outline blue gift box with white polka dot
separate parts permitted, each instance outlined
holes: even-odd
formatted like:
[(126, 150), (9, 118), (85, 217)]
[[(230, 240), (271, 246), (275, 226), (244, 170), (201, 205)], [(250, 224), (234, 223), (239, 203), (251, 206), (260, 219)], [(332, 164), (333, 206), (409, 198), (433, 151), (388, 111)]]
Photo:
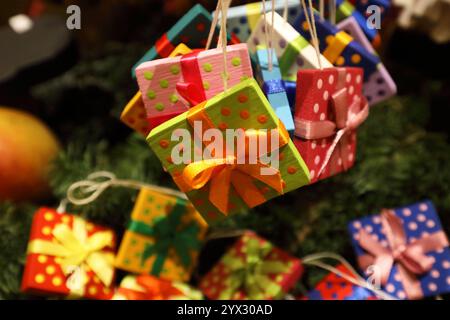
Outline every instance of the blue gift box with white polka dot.
[[(442, 230), (442, 226), (433, 204), (430, 200), (418, 203), (407, 206), (394, 209), (395, 215), (401, 218), (408, 244), (420, 238)], [(444, 248), (436, 251), (427, 252), (426, 255), (433, 258), (434, 262), (432, 267), (429, 272), (421, 275), (417, 275), (416, 279), (420, 282), (420, 286), (424, 297), (433, 296), (450, 292), (450, 250), (448, 246)], [(382, 227), (380, 215), (373, 215), (350, 222), (348, 227), (354, 249), (358, 257), (368, 253), (359, 245), (358, 238), (359, 230), (362, 228), (384, 247), (388, 247), (388, 243)], [(400, 299), (408, 299), (399, 273), (397, 264), (395, 262), (388, 279), (388, 282), (381, 288), (389, 294)]]

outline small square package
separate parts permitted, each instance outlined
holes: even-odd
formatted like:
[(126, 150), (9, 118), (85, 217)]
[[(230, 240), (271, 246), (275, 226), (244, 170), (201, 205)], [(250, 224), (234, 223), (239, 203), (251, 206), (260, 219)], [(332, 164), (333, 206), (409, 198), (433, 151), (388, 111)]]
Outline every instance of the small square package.
[(308, 166), (312, 183), (349, 169), (354, 165), (356, 152), (357, 128), (364, 122), (368, 115), (369, 109), (367, 102), (362, 93), (363, 70), (359, 68), (345, 67), (347, 68), (331, 68), (320, 70), (299, 70), (298, 75), (294, 121), (296, 126), (294, 143)]
[[(180, 189), (185, 192), (195, 207), (208, 222), (246, 209), (252, 208), (286, 192), (291, 191), (309, 183), (309, 172), (282, 123), (278, 118), (255, 80), (248, 79), (184, 113), (153, 129), (147, 139), (150, 146)], [(207, 136), (207, 132), (214, 133), (214, 145)], [(258, 146), (247, 142), (258, 140)], [(227, 132), (234, 134), (227, 138)], [(252, 149), (251, 144), (259, 150)], [(224, 153), (223, 146), (227, 147)]]
[(265, 300), (280, 299), (292, 288), (303, 273), (303, 267), (300, 260), (279, 249), (266, 240), (259, 237), (252, 232), (248, 232), (239, 238), (237, 241), (210, 271), (200, 281), (200, 288), (209, 299), (222, 300), (241, 300), (245, 299), (258, 300)]
[(431, 201), (424, 201), (403, 207), (392, 209), (383, 209), (380, 214), (365, 217), (351, 222), (348, 228), (357, 257), (357, 261), (362, 271), (366, 272), (372, 270), (376, 272), (370, 277), (378, 277), (382, 289), (391, 295), (400, 299), (418, 299), (450, 292), (450, 251), (447, 237), (442, 228), (439, 218)]
[(188, 281), (192, 271), (196, 264), (197, 257), (208, 226), (188, 201), (151, 190), (143, 187), (140, 192), (131, 216), (131, 221), (120, 245), (115, 264), (117, 268), (139, 274), (150, 274), (167, 280), (180, 281)]
[(111, 229), (105, 228), (86, 221), (78, 216), (67, 214), (61, 214), (52, 209), (46, 208), (40, 208), (34, 216), (29, 239), (26, 262), (22, 280), (22, 291), (28, 293), (50, 295), (61, 295), (75, 298), (104, 299), (110, 299), (113, 294), (113, 283), (115, 271), (113, 264), (115, 245), (115, 235)]

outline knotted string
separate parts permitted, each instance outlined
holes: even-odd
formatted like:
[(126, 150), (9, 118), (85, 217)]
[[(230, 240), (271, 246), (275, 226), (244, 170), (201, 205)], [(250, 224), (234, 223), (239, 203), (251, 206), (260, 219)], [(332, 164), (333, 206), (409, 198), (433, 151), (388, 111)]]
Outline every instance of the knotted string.
[(67, 191), (66, 198), (62, 200), (56, 212), (62, 213), (65, 212), (66, 206), (69, 203), (78, 206), (86, 205), (94, 201), (106, 190), (111, 187), (123, 187), (133, 189), (147, 188), (154, 191), (168, 195), (184, 199), (187, 199), (186, 195), (180, 191), (141, 182), (134, 180), (127, 180), (117, 179), (113, 173), (106, 171), (100, 171), (89, 174), (85, 180), (78, 181), (69, 186)]
[[(352, 283), (353, 284), (366, 289), (372, 292), (379, 298), (383, 300), (398, 300), (398, 299), (377, 288), (359, 275), (349, 262), (339, 255), (331, 252), (322, 252), (315, 254), (307, 255), (301, 259), (303, 264), (308, 265), (315, 266), (323, 269), (333, 273)], [(328, 264), (321, 261), (325, 259), (330, 259), (338, 261), (342, 264), (351, 272), (352, 276), (350, 276), (342, 272), (333, 266)]]

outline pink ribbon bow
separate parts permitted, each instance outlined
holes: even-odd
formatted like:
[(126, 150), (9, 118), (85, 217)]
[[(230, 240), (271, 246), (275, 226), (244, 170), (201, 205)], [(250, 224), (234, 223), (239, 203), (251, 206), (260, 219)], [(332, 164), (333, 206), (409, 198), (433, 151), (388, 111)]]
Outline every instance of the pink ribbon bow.
[(327, 153), (318, 174), (318, 178), (322, 174), (329, 163), (332, 165), (331, 172), (334, 172), (339, 165), (339, 159), (341, 159), (344, 170), (348, 170), (350, 165), (348, 157), (349, 150), (347, 146), (351, 144), (350, 137), (350, 133), (357, 129), (367, 118), (369, 113), (369, 106), (365, 97), (361, 97), (355, 96), (353, 101), (349, 102), (347, 88), (344, 87), (345, 69), (340, 69), (338, 87), (340, 89), (331, 95), (330, 103), (335, 116), (335, 121), (326, 120), (320, 121), (314, 121), (299, 119), (295, 119), (295, 135), (303, 139), (314, 140), (335, 136), (334, 140)]
[(386, 285), (393, 266), (396, 263), (407, 298), (414, 299), (423, 297), (423, 293), (419, 282), (415, 276), (428, 272), (434, 264), (434, 258), (427, 256), (426, 252), (435, 251), (448, 246), (448, 241), (444, 232), (440, 231), (434, 233), (423, 237), (408, 244), (402, 222), (402, 220), (396, 216), (393, 210), (384, 209), (380, 215), (382, 224), (388, 243), (388, 247), (384, 247), (375, 239), (363, 229), (360, 229), (358, 236), (359, 245), (369, 253), (358, 258), (359, 265), (364, 269), (371, 265), (377, 266), (375, 270), (379, 272), (381, 285)]

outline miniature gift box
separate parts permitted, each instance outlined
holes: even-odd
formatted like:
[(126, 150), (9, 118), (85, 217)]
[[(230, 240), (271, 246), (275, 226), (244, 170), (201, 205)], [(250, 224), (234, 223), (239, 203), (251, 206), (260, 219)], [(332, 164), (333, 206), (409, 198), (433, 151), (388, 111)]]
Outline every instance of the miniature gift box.
[(391, 5), (390, 0), (358, 0), (353, 3), (356, 10), (360, 12), (367, 19), (370, 15), (375, 13), (375, 12), (371, 6), (376, 6), (379, 11), (381, 19), (383, 19), (388, 11)]
[(356, 130), (364, 121), (367, 117), (369, 108), (366, 100), (362, 94), (363, 69), (359, 68), (345, 67), (347, 68), (332, 68), (320, 70), (300, 70), (298, 75), (296, 99), (296, 108), (294, 117), (296, 127), (294, 143), (305, 161), (310, 171), (311, 182), (315, 182), (351, 168), (354, 164), (356, 151)]
[[(254, 79), (248, 79), (207, 101), (174, 118), (152, 130), (147, 140), (150, 146), (180, 189), (184, 192), (207, 221), (223, 217), (263, 203), (270, 199), (309, 183), (307, 167), (289, 137), (287, 132)], [(218, 143), (211, 144), (206, 136), (210, 133), (218, 134)], [(230, 139), (226, 137), (226, 128), (237, 134)], [(223, 153), (221, 147), (232, 145)], [(182, 159), (174, 162), (174, 154)], [(253, 145), (247, 141), (259, 141)], [(177, 141), (172, 141), (173, 134)]]
[[(382, 63), (378, 63), (377, 67), (377, 71), (373, 73), (366, 81), (366, 83), (363, 87), (363, 93), (371, 106), (383, 101), (395, 95), (397, 90), (396, 85), (385, 67)], [(348, 17), (337, 25), (338, 29), (346, 32), (370, 53), (376, 55), (376, 53), (372, 46), (364, 35), (356, 20), (352, 17)]]
[[(168, 113), (162, 116), (158, 117), (153, 117), (149, 118), (146, 111), (141, 92), (139, 91), (126, 106), (121, 115), (121, 121), (134, 130), (146, 137), (151, 129), (177, 115)], [(168, 57), (173, 57), (190, 53), (192, 50), (184, 44), (179, 44), (172, 52)]]
[[(375, 91), (379, 97), (377, 101), (391, 97), (396, 93), (396, 87), (391, 77), (381, 62), (378, 56), (371, 53), (363, 47), (348, 34), (344, 31), (340, 31), (334, 26), (316, 16), (316, 27), (319, 40), (319, 46), (322, 53), (330, 62), (339, 67), (343, 66), (362, 67), (364, 70), (364, 91), (367, 92), (369, 97), (373, 99), (372, 93)], [(298, 18), (294, 25), (300, 33), (308, 39), (310, 39), (307, 23), (302, 13)]]
[(269, 59), (268, 50), (265, 48), (259, 48), (256, 53), (256, 57), (258, 74), (257, 77), (261, 86), (276, 114), (280, 119), (291, 136), (293, 136), (294, 130), (294, 123), (292, 114), (288, 99), (275, 53), (273, 49), (272, 58), (272, 68), (269, 67)]
[(343, 20), (348, 17), (353, 16), (364, 33), (368, 40), (369, 40), (373, 47), (378, 48), (381, 43), (381, 39), (379, 34), (376, 28), (369, 27), (365, 15), (357, 10), (355, 8), (348, 0), (336, 0), (336, 18), (338, 22)]
[(126, 106), (122, 113), (120, 118), (122, 122), (135, 131), (146, 137), (150, 131), (150, 125), (148, 121), (144, 104), (142, 100), (142, 94), (139, 92), (135, 94), (135, 95)]
[(300, 260), (279, 249), (266, 240), (251, 232), (247, 232), (236, 241), (235, 243), (219, 261), (201, 280), (199, 286), (203, 292), (209, 299), (228, 300), (241, 300), (246, 299), (257, 300), (280, 299), (292, 288), (303, 273), (303, 267)]
[(358, 263), (362, 271), (375, 270), (372, 277), (378, 275), (382, 290), (400, 299), (418, 299), (429, 296), (433, 296), (450, 292), (450, 251), (447, 237), (444, 232), (438, 216), (431, 201), (425, 201), (404, 207), (383, 210), (378, 214), (355, 220), (349, 224), (349, 230), (357, 257)]
[(141, 274), (150, 274), (167, 280), (180, 281), (187, 281), (195, 265), (200, 247), (208, 226), (188, 201), (151, 190), (143, 187), (140, 192), (131, 216), (131, 221), (121, 243), (115, 262), (116, 267), (131, 272)]
[[(369, 290), (360, 286), (354, 284), (343, 277), (334, 273), (329, 273), (317, 284), (315, 288), (308, 293), (306, 297), (307, 300), (377, 300), (376, 295)], [(356, 278), (345, 265), (341, 264), (335, 267), (341, 273), (352, 278)]]
[(78, 298), (83, 297), (93, 299), (109, 299), (113, 296), (114, 265), (113, 267), (115, 243), (115, 236), (112, 230), (88, 222), (77, 216), (57, 213), (54, 209), (40, 208), (35, 214), (31, 228), (26, 260), (21, 289), (25, 293), (52, 295), (62, 295)]
[[(320, 67), (316, 52), (312, 45), (276, 12), (274, 16), (273, 35), (273, 48), (275, 49), (276, 55), (279, 61), (279, 66), (284, 80), (296, 81), (297, 71), (301, 69), (317, 69)], [(247, 42), (249, 50), (253, 55), (256, 51), (258, 45), (267, 45), (265, 42), (265, 33), (266, 25), (270, 36), (272, 25), (272, 14), (268, 13), (265, 20), (263, 15), (256, 26)], [(322, 68), (332, 67), (332, 64), (321, 55), (319, 55)]]
[[(223, 74), (224, 66), (223, 52), (222, 47), (210, 50), (193, 52), (182, 56), (173, 57), (151, 61), (141, 64), (136, 70), (137, 79), (149, 119), (179, 115), (188, 110), (189, 105), (193, 106), (213, 97), (224, 90)], [(233, 86), (245, 79), (253, 77), (251, 64), (246, 44), (239, 44), (226, 47), (228, 81), (228, 85)]]
[[(227, 22), (228, 27), (231, 32), (239, 38), (241, 42), (246, 42), (249, 36), (254, 29), (263, 11), (263, 4), (260, 0), (259, 2), (250, 3), (245, 5), (235, 6), (228, 9)], [(288, 9), (287, 14), (287, 20), (290, 24), (294, 21), (300, 11), (299, 8), (300, 0), (287, 0), (287, 5)], [(272, 11), (272, 3), (274, 3), (276, 12), (282, 16), (284, 11), (285, 5), (286, 4), (285, 0), (266, 1), (266, 12)]]
[[(200, 4), (196, 4), (171, 28), (157, 40), (155, 44), (132, 68), (132, 75), (135, 76), (135, 71), (138, 66), (145, 62), (154, 60), (155, 59), (168, 57), (178, 44), (183, 43), (191, 48), (203, 48), (206, 46), (212, 20), (212, 18), (208, 11)], [(229, 39), (232, 45), (240, 42), (236, 39)], [(215, 35), (216, 37), (219, 33), (217, 28)]]
[(140, 275), (136, 276), (132, 275), (127, 275), (121, 282), (119, 287), (111, 300), (200, 300), (204, 298), (201, 292), (181, 282), (164, 280), (150, 275)]

